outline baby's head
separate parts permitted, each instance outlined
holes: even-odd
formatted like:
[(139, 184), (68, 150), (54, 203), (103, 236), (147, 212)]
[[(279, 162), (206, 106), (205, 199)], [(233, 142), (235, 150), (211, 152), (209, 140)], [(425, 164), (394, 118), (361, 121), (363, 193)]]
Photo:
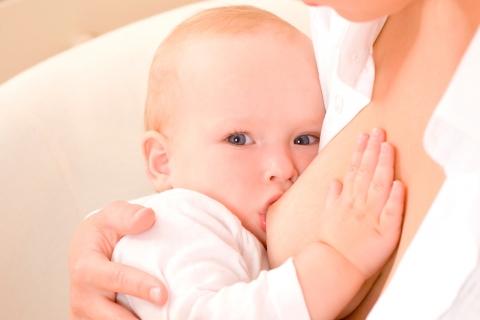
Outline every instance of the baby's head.
[(202, 193), (222, 203), (239, 218), (243, 225), (265, 245), (265, 214), (269, 205), (280, 197), (295, 181), (317, 154), (319, 134), (325, 113), (312, 44), (308, 38), (295, 28), (271, 13), (247, 5), (206, 10), (185, 21), (174, 30), (159, 47), (153, 61), (150, 73), (145, 115), (146, 131), (143, 144), (148, 176), (158, 192), (173, 188), (184, 188)]

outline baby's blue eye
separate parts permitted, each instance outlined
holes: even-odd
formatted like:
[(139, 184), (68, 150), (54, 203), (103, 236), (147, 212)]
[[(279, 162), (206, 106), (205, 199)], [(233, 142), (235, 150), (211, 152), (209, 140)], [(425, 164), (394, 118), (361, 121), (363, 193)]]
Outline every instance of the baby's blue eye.
[(311, 135), (302, 135), (295, 138), (294, 143), (294, 144), (303, 145), (308, 145), (314, 143), (318, 141), (318, 138)]
[(228, 142), (235, 145), (244, 145), (253, 143), (253, 141), (248, 135), (241, 133), (237, 133), (229, 136), (227, 139)]

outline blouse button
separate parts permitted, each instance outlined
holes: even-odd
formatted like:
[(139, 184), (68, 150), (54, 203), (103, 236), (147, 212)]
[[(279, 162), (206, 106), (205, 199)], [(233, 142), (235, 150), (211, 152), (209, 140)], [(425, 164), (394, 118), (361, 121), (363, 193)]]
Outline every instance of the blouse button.
[(341, 114), (343, 109), (343, 100), (342, 96), (338, 95), (336, 95), (335, 98), (335, 110), (339, 113)]

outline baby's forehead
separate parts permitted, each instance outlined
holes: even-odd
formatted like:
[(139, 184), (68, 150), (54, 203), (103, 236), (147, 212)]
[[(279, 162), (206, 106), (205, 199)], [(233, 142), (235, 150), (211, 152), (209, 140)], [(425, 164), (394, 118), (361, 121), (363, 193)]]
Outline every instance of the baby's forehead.
[(277, 32), (266, 29), (260, 29), (249, 32), (234, 34), (209, 34), (193, 37), (176, 48), (172, 48), (176, 51), (171, 52), (175, 57), (176, 63), (171, 65), (175, 67), (177, 72), (181, 71), (194, 72), (197, 70), (192, 70), (193, 64), (192, 62), (200, 59), (207, 60), (214, 57), (223, 61), (227, 60), (232, 64), (236, 64), (247, 59), (255, 61), (255, 56), (251, 56), (247, 51), (260, 50), (263, 52), (269, 52), (273, 55), (282, 54), (288, 51), (295, 51), (313, 55), (313, 47), (308, 37), (306, 40), (301, 37), (286, 37), (280, 36)]
[[(185, 80), (197, 74), (197, 82), (190, 82), (189, 86), (194, 86), (198, 83), (204, 81), (202, 75), (208, 75), (210, 70), (201, 66), (207, 63), (214, 66), (216, 61), (202, 58), (214, 57), (223, 62), (225, 67), (233, 72), (242, 71), (240, 60), (247, 64), (257, 59), (249, 53), (248, 49), (259, 46), (263, 52), (282, 54), (292, 48), (297, 49), (301, 56), (308, 51), (313, 57), (313, 48), (310, 40), (296, 28), (272, 14), (263, 10), (246, 6), (234, 6), (207, 10), (196, 15), (179, 25), (160, 45), (154, 57), (151, 68), (145, 113), (146, 125), (147, 130), (153, 128), (158, 130), (170, 117), (178, 112), (178, 104), (182, 99), (182, 90), (185, 86)], [(310, 61), (315, 59), (308, 59), (312, 69), (317, 68)], [(211, 82), (223, 81), (221, 79), (215, 79)], [(228, 50), (235, 46), (238, 50)]]

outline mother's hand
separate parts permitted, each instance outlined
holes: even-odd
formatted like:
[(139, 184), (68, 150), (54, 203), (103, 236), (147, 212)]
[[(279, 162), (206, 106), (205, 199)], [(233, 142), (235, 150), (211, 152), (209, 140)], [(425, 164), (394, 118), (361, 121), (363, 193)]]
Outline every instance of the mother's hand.
[(165, 285), (156, 278), (138, 269), (110, 261), (115, 246), (124, 235), (144, 232), (152, 226), (155, 220), (155, 214), (151, 209), (119, 201), (111, 204), (83, 221), (76, 231), (71, 241), (68, 260), (70, 276), (70, 319), (137, 319), (128, 310), (115, 303), (115, 293), (119, 292), (137, 297), (159, 305), (165, 304), (168, 294)]

